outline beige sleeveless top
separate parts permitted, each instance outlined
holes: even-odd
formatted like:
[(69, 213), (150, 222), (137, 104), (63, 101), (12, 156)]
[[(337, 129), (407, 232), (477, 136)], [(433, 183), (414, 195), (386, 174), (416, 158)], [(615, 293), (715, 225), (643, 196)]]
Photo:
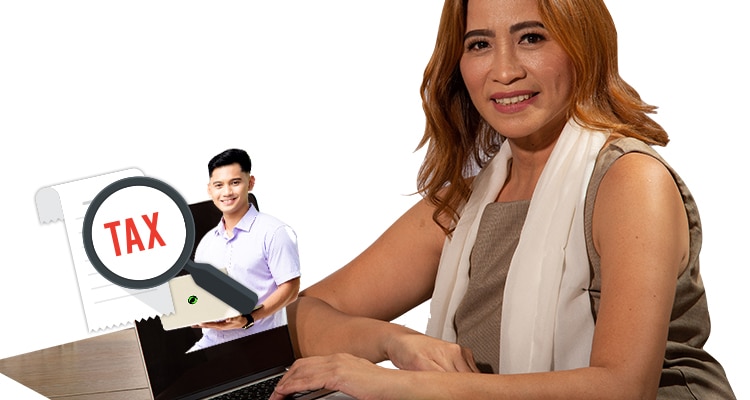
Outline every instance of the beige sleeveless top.
[[(600, 153), (589, 185), (586, 199), (585, 232), (592, 274), (590, 294), (594, 319), (598, 313), (600, 286), (600, 259), (594, 248), (591, 227), (594, 201), (600, 182), (611, 165), (621, 156), (630, 152), (646, 153), (660, 160), (671, 172), (682, 194), (690, 228), (690, 256), (688, 266), (678, 279), (658, 397), (660, 399), (702, 399), (709, 398), (734, 399), (730, 385), (720, 364), (702, 349), (709, 335), (710, 325), (705, 293), (699, 271), (699, 258), (702, 236), (699, 214), (692, 196), (682, 180), (657, 153), (641, 141), (629, 137), (612, 141)], [(528, 209), (529, 201), (506, 203), (491, 203), (485, 208), (470, 259), (469, 285), (465, 296), (458, 308), (454, 319), (458, 344), (472, 349), (479, 368), (482, 372), (497, 373), (499, 360), (500, 326), (504, 286), (511, 258), (518, 241)]]

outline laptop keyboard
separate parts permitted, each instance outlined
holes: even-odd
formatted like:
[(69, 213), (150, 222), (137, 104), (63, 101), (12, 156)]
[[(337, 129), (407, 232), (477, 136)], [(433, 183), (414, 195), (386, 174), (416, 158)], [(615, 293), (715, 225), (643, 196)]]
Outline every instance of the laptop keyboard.
[[(243, 387), (227, 393), (211, 398), (213, 400), (267, 400), (272, 394), (277, 384), (283, 376), (280, 375), (264, 381), (262, 381), (252, 385)], [(310, 393), (313, 391), (308, 391), (306, 392), (296, 393), (290, 396), (287, 396), (288, 399), (294, 399)]]
[(215, 400), (254, 400), (259, 399), (267, 400), (273, 392), (276, 385), (282, 377), (280, 375), (267, 380), (259, 382), (258, 383), (240, 388), (231, 392), (225, 393), (213, 398)]

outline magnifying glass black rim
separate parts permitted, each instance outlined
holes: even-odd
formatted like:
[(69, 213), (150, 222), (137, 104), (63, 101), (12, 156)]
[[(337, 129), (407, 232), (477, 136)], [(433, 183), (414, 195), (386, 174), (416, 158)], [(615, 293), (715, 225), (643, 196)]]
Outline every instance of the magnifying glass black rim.
[[(112, 183), (99, 192), (89, 205), (83, 220), (83, 242), (86, 253), (93, 267), (109, 281), (120, 286), (133, 289), (145, 289), (154, 287), (165, 283), (178, 274), (189, 259), (192, 252), (195, 235), (195, 229), (192, 214), (186, 201), (177, 191), (167, 184), (157, 179), (141, 176), (120, 179)], [(155, 277), (143, 280), (128, 279), (116, 274), (106, 267), (96, 253), (93, 243), (92, 232), (94, 217), (101, 206), (111, 195), (120, 190), (134, 186), (145, 186), (158, 190), (168, 196), (178, 207), (185, 223), (185, 230), (186, 234), (184, 246), (178, 259), (170, 268), (163, 273)]]

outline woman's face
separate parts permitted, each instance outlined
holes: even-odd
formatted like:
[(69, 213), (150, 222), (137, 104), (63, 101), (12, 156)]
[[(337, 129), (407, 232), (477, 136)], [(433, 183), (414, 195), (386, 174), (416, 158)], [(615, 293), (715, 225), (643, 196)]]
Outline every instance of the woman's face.
[(464, 38), (464, 52), (460, 62), (461, 73), (473, 103), (483, 118), (496, 130), (509, 139), (529, 140), (533, 143), (544, 142), (555, 139), (566, 122), (573, 81), (573, 68), (568, 56), (557, 42), (553, 40), (541, 21), (536, 0), (468, 0), (467, 27)]

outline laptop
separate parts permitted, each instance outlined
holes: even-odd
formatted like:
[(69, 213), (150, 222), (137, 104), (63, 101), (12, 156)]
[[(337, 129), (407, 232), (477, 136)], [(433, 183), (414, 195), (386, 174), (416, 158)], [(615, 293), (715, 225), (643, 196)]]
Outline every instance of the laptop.
[[(191, 275), (183, 275), (174, 278), (169, 281), (169, 285), (174, 307), (174, 313), (161, 317), (161, 321), (162, 325), (165, 330), (172, 330), (186, 327), (196, 325), (203, 322), (209, 322), (227, 319), (242, 314), (213, 295), (196, 284)], [(219, 269), (223, 272), (226, 273), (226, 269)]]
[[(193, 352), (185, 353), (202, 335), (201, 330), (188, 327), (174, 330), (164, 330), (158, 317), (139, 321), (134, 324), (151, 394), (154, 400), (180, 399), (185, 400), (208, 399), (267, 399), (278, 381), (295, 360), (294, 353), (287, 325), (282, 326)], [(293, 398), (297, 400), (320, 399), (354, 399), (344, 393), (324, 390), (295, 394)]]
[[(266, 400), (278, 381), (295, 360), (288, 327), (282, 326), (200, 350), (186, 353), (202, 336), (202, 330), (189, 327), (192, 312), (186, 312), (186, 321), (168, 321), (180, 312), (180, 301), (188, 301), (180, 298), (175, 301), (176, 313), (165, 317), (165, 321), (158, 317), (135, 322), (135, 328), (152, 398), (156, 400), (183, 400), (237, 398)], [(221, 213), (210, 200), (189, 205), (194, 219), (196, 234), (191, 260), (194, 256), (195, 248), (203, 235), (215, 226), (221, 218)], [(352, 400), (353, 398), (342, 393), (323, 390), (299, 394), (293, 398), (297, 400), (320, 399)], [(178, 277), (171, 279), (182, 283), (178, 289), (186, 288), (190, 291), (198, 287), (189, 284), (193, 279), (182, 270)], [(264, 387), (267, 393), (240, 395), (228, 398), (229, 394)], [(190, 293), (188, 299), (192, 295), (198, 297), (196, 305), (207, 299), (216, 298)], [(249, 200), (258, 209), (257, 199), (249, 192)], [(227, 310), (234, 315), (239, 314), (231, 310)], [(229, 307), (222, 303), (220, 307)], [(169, 328), (165, 330), (163, 323)]]

